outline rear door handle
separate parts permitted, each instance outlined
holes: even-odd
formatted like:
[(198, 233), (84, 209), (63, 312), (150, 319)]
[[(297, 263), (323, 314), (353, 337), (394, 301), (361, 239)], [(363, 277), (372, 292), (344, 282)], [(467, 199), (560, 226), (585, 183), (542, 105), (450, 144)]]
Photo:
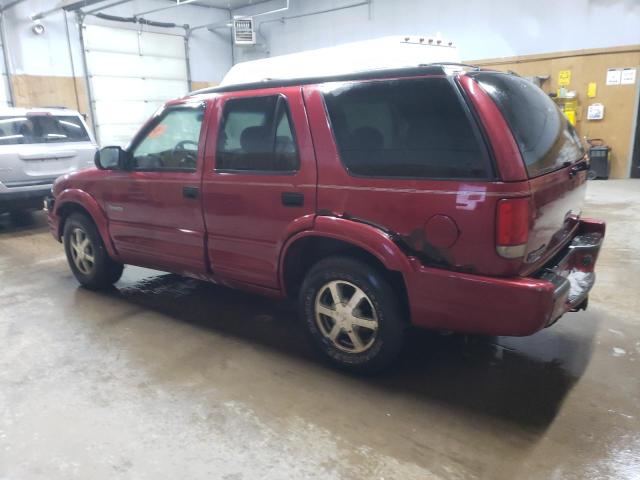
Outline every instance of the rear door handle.
[(183, 189), (183, 196), (186, 198), (192, 199), (196, 199), (198, 196), (199, 191), (198, 187), (190, 186), (184, 186)]
[(304, 194), (297, 192), (282, 192), (281, 197), (282, 204), (285, 206), (296, 207), (304, 205)]

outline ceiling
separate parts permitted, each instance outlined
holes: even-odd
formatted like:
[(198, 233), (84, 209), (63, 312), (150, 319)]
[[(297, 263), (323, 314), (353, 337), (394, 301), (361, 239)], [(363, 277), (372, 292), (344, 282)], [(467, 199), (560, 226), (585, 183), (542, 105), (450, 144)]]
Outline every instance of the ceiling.
[[(234, 10), (245, 7), (253, 5), (257, 5), (265, 3), (269, 3), (269, 0), (197, 0), (191, 4), (231, 10)], [(175, 0), (171, 0), (169, 1), (175, 2)]]

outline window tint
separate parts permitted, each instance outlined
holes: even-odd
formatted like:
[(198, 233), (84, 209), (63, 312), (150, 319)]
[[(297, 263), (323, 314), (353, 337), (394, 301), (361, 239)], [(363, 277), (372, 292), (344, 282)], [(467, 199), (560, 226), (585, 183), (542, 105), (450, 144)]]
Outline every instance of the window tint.
[(487, 178), (490, 172), (488, 160), (453, 85), (446, 78), (430, 78), (371, 82), (341, 85), (325, 92), (324, 97), (342, 160), (349, 172), (358, 175), (390, 177), (445, 178)]
[(220, 170), (236, 170), (289, 172), (296, 171), (299, 167), (299, 159), (289, 110), (285, 97), (281, 96), (257, 97), (233, 99), (226, 102), (217, 145), (216, 168)]
[(132, 151), (133, 170), (151, 171), (158, 170), (176, 170), (195, 171), (197, 163), (199, 139), (204, 107), (200, 106), (196, 108), (192, 107), (175, 109), (170, 109), (160, 118), (146, 135)]
[(43, 114), (30, 114), (25, 116), (7, 117), (9, 116), (0, 117), (0, 145), (27, 144), (77, 142), (90, 141), (88, 134), (79, 117), (70, 115), (62, 116)]
[(573, 162), (581, 158), (584, 153), (579, 139), (573, 127), (551, 99), (541, 89), (530, 82), (517, 76), (493, 72), (479, 72), (472, 75), (495, 102), (510, 126), (525, 162), (529, 176), (534, 177), (559, 168), (568, 162)]

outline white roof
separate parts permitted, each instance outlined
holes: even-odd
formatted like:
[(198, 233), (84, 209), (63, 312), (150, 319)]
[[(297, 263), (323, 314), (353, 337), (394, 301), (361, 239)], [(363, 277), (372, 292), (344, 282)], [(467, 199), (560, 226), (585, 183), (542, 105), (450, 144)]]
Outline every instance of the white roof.
[(420, 65), (434, 63), (458, 63), (460, 60), (457, 48), (452, 42), (430, 37), (402, 36), (392, 36), (340, 45), (297, 53), (238, 63), (229, 70), (220, 84), (222, 86), (258, 82), (271, 79), (283, 79), (306, 78), (340, 75), (372, 70), (409, 67), (416, 67)]

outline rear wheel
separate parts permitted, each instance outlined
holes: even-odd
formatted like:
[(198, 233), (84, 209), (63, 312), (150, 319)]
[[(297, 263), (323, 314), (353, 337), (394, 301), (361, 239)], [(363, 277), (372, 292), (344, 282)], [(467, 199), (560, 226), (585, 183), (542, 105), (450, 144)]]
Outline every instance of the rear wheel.
[(406, 323), (403, 319), (396, 294), (379, 271), (363, 262), (347, 257), (336, 256), (319, 261), (307, 274), (300, 292), (300, 306), (307, 330), (313, 343), (330, 362), (339, 367), (354, 372), (372, 372), (384, 368), (394, 360), (402, 348)]
[(93, 221), (84, 215), (75, 213), (71, 215), (65, 222), (64, 231), (64, 243), (65, 251), (70, 268), (78, 281), (87, 288), (96, 289), (108, 287), (119, 280), (123, 271), (123, 265), (112, 260), (108, 255), (101, 237)]

